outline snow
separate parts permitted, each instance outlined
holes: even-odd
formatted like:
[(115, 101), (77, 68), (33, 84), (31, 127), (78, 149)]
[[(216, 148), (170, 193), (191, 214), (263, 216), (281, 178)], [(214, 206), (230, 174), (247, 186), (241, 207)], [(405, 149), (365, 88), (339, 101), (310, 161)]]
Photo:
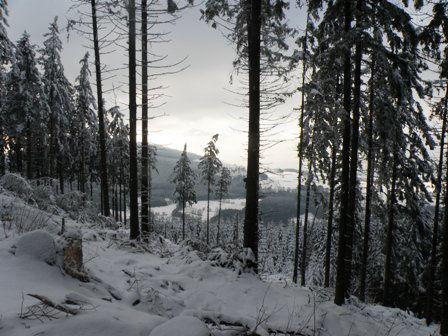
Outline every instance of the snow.
[[(82, 336), (87, 335), (110, 336), (126, 335), (151, 336), (179, 335), (186, 336), (251, 334), (264, 336), (284, 332), (296, 332), (306, 336), (316, 335), (327, 336), (375, 336), (379, 335), (418, 336), (436, 335), (438, 325), (427, 325), (421, 320), (401, 310), (360, 303), (353, 298), (344, 306), (336, 306), (332, 301), (332, 292), (319, 288), (299, 288), (285, 280), (278, 281), (273, 277), (267, 277), (264, 282), (256, 275), (218, 266), (223, 263), (223, 255), (214, 250), (209, 255), (197, 252), (187, 245), (176, 245), (167, 240), (156, 238), (144, 246), (128, 242), (126, 230), (114, 230), (101, 228), (92, 223), (84, 225), (67, 218), (66, 224), (67, 232), (81, 231), (83, 238), (84, 267), (92, 280), (86, 284), (72, 278), (56, 265), (52, 266), (42, 262), (52, 258), (54, 249), (54, 237), (40, 230), (16, 236), (9, 230), (8, 237), (0, 234), (0, 335), (11, 336), (43, 335), (50, 336)], [(40, 302), (26, 294), (37, 294), (45, 296), (59, 304), (65, 304), (79, 311), (74, 317), (59, 312), (55, 318), (44, 318), (40, 321), (20, 318), (33, 305)], [(16, 255), (11, 254), (11, 247), (17, 244)], [(55, 220), (60, 223), (60, 219), (56, 214)]]
[(206, 325), (200, 320), (194, 317), (186, 316), (178, 316), (162, 324), (157, 327), (151, 332), (150, 336), (170, 336), (177, 335), (181, 332), (183, 336), (209, 336), (210, 332)]
[(42, 230), (36, 230), (27, 233), (20, 237), (17, 243), (16, 248), (15, 255), (18, 257), (29, 257), (41, 261), (43, 261), (49, 264), (54, 264), (56, 261), (56, 251), (55, 242), (52, 236), (48, 233)]

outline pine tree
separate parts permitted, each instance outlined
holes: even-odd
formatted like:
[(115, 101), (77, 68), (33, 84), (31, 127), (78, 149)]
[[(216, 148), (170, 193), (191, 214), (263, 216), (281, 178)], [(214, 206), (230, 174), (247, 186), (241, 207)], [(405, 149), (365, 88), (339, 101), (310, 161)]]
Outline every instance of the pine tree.
[(76, 80), (77, 84), (75, 87), (76, 95), (75, 112), (73, 118), (73, 127), (74, 131), (72, 134), (73, 139), (71, 149), (78, 149), (74, 160), (79, 163), (79, 167), (77, 167), (80, 191), (86, 193), (87, 175), (86, 167), (89, 159), (92, 155), (92, 152), (96, 146), (96, 142), (97, 120), (95, 112), (96, 106), (95, 100), (90, 83), (90, 79), (91, 73), (89, 67), (89, 53), (86, 53), (84, 57), (80, 60), (81, 68), (80, 73)]
[(218, 157), (219, 151), (216, 147), (216, 143), (218, 139), (218, 133), (212, 137), (212, 139), (207, 145), (204, 149), (204, 154), (201, 158), (198, 167), (200, 171), (202, 181), (206, 184), (207, 188), (207, 216), (206, 241), (208, 245), (210, 242), (209, 236), (210, 234), (210, 197), (214, 187), (216, 180), (216, 175), (221, 170), (222, 164)]
[(218, 220), (217, 225), (217, 235), (216, 239), (218, 246), (220, 243), (221, 221), (221, 212), (222, 202), (223, 198), (227, 196), (231, 182), (231, 174), (229, 169), (225, 167), (222, 167), (216, 189), (216, 194), (219, 200)]
[[(26, 173), (27, 178), (33, 178), (37, 169), (38, 152), (39, 146), (44, 141), (43, 136), (47, 112), (45, 103), (46, 97), (43, 91), (41, 76), (38, 70), (35, 55), (34, 47), (30, 42), (28, 33), (24, 32), (16, 47), (15, 60), (8, 75), (8, 80), (6, 85), (7, 93), (5, 101), (3, 121), (4, 120), (6, 124), (6, 132), (8, 135), (9, 146), (14, 148), (15, 165), (14, 170), (22, 173)], [(26, 169), (24, 169), (22, 164), (23, 158), (22, 151), (25, 152)]]
[(48, 127), (49, 146), (47, 158), (48, 164), (48, 176), (59, 178), (61, 194), (64, 192), (64, 164), (68, 161), (62, 162), (68, 160), (69, 154), (67, 139), (67, 133), (69, 117), (73, 110), (73, 88), (68, 80), (65, 76), (60, 54), (62, 50), (62, 43), (59, 37), (59, 30), (56, 17), (50, 25), (48, 33), (44, 34), (45, 39), (44, 43), (44, 47), (41, 51), (41, 56), (40, 61), (44, 70), (43, 77), (44, 89), (49, 108)]
[(196, 194), (194, 188), (196, 176), (194, 172), (190, 166), (191, 162), (187, 154), (187, 146), (185, 143), (184, 149), (179, 160), (177, 162), (174, 168), (171, 182), (175, 185), (175, 190), (174, 194), (178, 202), (180, 207), (182, 207), (182, 239), (185, 240), (185, 210), (187, 205), (191, 205), (197, 202), (196, 198)]

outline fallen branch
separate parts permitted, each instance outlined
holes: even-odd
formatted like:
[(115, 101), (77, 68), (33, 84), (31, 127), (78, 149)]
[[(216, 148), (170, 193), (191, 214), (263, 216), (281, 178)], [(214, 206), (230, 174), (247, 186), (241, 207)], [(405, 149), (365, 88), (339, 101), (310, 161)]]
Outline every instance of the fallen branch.
[(27, 295), (36, 299), (42, 302), (43, 304), (70, 315), (77, 315), (78, 311), (70, 308), (64, 305), (58, 304), (53, 302), (53, 301), (46, 297), (41, 295), (35, 294), (27, 294)]

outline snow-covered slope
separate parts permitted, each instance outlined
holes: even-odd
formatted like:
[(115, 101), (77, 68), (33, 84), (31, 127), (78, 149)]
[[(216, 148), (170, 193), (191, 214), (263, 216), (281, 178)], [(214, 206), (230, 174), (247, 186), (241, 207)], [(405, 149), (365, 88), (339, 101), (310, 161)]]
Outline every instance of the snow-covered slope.
[[(59, 266), (46, 264), (47, 256), (25, 253), (27, 240), (14, 232), (14, 227), (5, 229), (8, 237), (0, 233), (0, 336), (33, 336), (37, 335), (54, 336), (119, 336), (157, 336), (176, 335), (189, 336), (272, 335), (373, 336), (384, 335), (407, 336), (428, 336), (436, 334), (437, 325), (427, 327), (424, 322), (400, 310), (361, 304), (352, 299), (350, 304), (340, 307), (333, 304), (331, 299), (332, 293), (321, 289), (298, 288), (283, 280), (279, 281), (274, 277), (269, 277), (263, 281), (256, 275), (216, 266), (224, 263), (225, 254), (214, 251), (216, 258), (210, 258), (210, 254), (196, 251), (189, 245), (176, 245), (156, 235), (148, 244), (129, 243), (126, 230), (100, 228), (97, 224), (89, 223), (80, 224), (68, 219), (66, 225), (68, 229), (79, 228), (83, 236), (84, 265), (91, 282), (81, 282), (64, 273)], [(76, 311), (76, 316), (49, 309), (44, 314), (37, 305), (39, 301), (26, 294), (35, 294), (46, 297), (56, 304), (62, 304)], [(56, 239), (54, 224), (61, 223), (61, 217), (54, 215), (50, 230)], [(38, 251), (38, 240), (32, 243), (34, 251)], [(36, 237), (47, 236), (39, 233)], [(16, 203), (24, 202), (17, 198)], [(48, 245), (47, 237), (43, 243)], [(5, 197), (0, 194), (0, 201)]]

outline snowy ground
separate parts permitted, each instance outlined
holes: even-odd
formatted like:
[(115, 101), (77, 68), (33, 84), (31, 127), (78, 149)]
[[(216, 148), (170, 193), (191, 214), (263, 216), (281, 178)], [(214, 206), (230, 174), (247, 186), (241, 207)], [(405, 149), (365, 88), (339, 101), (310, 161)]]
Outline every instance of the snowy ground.
[[(263, 281), (254, 275), (214, 266), (210, 259), (186, 246), (179, 246), (157, 236), (150, 244), (141, 245), (129, 244), (126, 230), (101, 228), (91, 223), (80, 224), (67, 219), (67, 229), (79, 228), (83, 236), (84, 264), (91, 282), (81, 282), (64, 273), (59, 266), (51, 266), (43, 261), (43, 254), (36, 249), (42, 239), (28, 242), (8, 226), (0, 236), (0, 336), (94, 336), (176, 336), (287, 335), (358, 336), (425, 336), (436, 335), (437, 326), (426, 327), (424, 322), (400, 310), (361, 304), (353, 300), (351, 304), (341, 307), (334, 305), (331, 300), (331, 293), (318, 289), (298, 288), (274, 276)], [(29, 315), (29, 308), (39, 302), (26, 294), (38, 294), (77, 310), (75, 316), (58, 313), (51, 318), (40, 316), (40, 319), (20, 318)], [(50, 231), (55, 239), (61, 217), (53, 215), (49, 226), (43, 228)], [(10, 201), (20, 204), (22, 200), (0, 195), (0, 204), (6, 204)], [(14, 256), (12, 246), (18, 246)]]

